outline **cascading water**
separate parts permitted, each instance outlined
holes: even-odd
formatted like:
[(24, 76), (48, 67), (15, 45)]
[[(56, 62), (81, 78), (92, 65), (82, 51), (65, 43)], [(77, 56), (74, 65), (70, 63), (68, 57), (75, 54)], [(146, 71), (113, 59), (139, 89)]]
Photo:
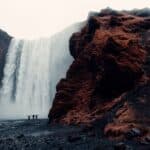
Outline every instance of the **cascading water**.
[(71, 26), (62, 32), (55, 35), (50, 38), (45, 39), (33, 40), (29, 41), (25, 40), (12, 39), (8, 51), (7, 58), (4, 70), (4, 77), (2, 81), (2, 86), (0, 90), (0, 119), (10, 119), (23, 118), (27, 116), (27, 115), (36, 114), (43, 118), (47, 117), (48, 112), (55, 94), (55, 89), (56, 85), (61, 78), (65, 77), (66, 72), (73, 60), (69, 52), (69, 39), (73, 32), (79, 31), (83, 25), (82, 23)]

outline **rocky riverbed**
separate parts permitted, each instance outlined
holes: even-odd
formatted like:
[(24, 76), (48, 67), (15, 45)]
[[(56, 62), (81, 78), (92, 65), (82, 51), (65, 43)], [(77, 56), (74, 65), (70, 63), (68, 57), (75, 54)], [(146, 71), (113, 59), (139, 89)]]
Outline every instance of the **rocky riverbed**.
[(131, 141), (118, 142), (116, 141), (109, 141), (94, 129), (92, 127), (88, 127), (80, 126), (82, 127), (74, 126), (52, 125), (48, 125), (48, 120), (44, 119), (40, 119), (38, 120), (10, 120), (0, 121), (0, 150), (102, 150), (115, 150), (119, 149), (142, 150), (148, 150), (149, 146), (148, 144), (144, 144), (138, 143)]

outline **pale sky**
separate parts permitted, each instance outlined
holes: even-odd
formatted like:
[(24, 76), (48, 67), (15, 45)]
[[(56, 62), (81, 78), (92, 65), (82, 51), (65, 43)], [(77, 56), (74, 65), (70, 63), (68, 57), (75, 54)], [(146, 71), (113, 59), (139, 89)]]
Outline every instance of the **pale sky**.
[(100, 11), (100, 9), (105, 8), (108, 6), (115, 9), (120, 9), (118, 10), (124, 9), (129, 10), (135, 8), (139, 8), (150, 7), (150, 0), (0, 0), (0, 28), (6, 31), (13, 36), (17, 37), (18, 38), (36, 38), (40, 37), (49, 36), (55, 33), (60, 31), (64, 28), (74, 23), (82, 21), (86, 19), (89, 11)]

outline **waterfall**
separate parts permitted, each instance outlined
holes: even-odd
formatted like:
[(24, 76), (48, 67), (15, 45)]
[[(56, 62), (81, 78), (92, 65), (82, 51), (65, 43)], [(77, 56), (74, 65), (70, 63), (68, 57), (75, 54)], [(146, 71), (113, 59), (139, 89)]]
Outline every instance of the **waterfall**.
[(55, 95), (56, 90), (56, 86), (60, 79), (65, 77), (66, 72), (73, 60), (73, 59), (69, 52), (69, 40), (72, 33), (79, 31), (82, 27), (84, 23), (79, 23), (68, 28), (61, 32), (56, 34), (49, 38), (43, 38), (35, 40), (12, 39), (8, 50), (4, 72), (4, 76), (2, 82), (2, 86), (0, 90), (0, 119), (14, 119), (27, 118), (27, 115), (38, 114), (42, 118), (47, 117), (49, 109), (51, 108), (52, 102)]

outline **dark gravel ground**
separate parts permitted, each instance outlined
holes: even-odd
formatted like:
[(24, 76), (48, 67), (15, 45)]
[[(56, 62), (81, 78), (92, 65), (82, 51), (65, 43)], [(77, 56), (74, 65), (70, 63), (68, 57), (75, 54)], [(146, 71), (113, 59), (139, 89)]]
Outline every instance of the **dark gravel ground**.
[(107, 139), (103, 138), (90, 128), (86, 129), (85, 127), (70, 126), (54, 125), (50, 125), (48, 124), (48, 120), (44, 119), (39, 119), (41, 120), (16, 120), (0, 121), (0, 150), (116, 150), (124, 147), (125, 150), (148, 150), (149, 146), (142, 145), (137, 143), (134, 143), (130, 141), (127, 141), (123, 143), (121, 143), (109, 141)]

